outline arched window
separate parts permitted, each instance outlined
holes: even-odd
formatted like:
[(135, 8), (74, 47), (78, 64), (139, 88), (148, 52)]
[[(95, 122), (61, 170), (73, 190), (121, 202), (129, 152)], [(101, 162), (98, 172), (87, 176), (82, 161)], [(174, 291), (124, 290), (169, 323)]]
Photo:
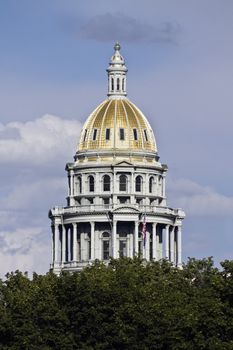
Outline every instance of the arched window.
[(120, 80), (121, 79), (117, 78), (117, 91), (121, 90), (120, 89)]
[(154, 178), (152, 177), (150, 177), (149, 182), (149, 192), (152, 193), (153, 192), (153, 188)]
[(107, 232), (103, 232), (102, 237), (102, 256), (103, 260), (107, 260), (109, 259), (110, 251), (109, 253), (110, 248), (109, 241), (109, 233)]
[(141, 192), (142, 184), (142, 177), (141, 176), (137, 176), (135, 182), (135, 188), (136, 192)]
[(125, 175), (120, 175), (119, 180), (119, 190), (122, 191), (126, 191), (127, 189), (127, 176)]
[(110, 176), (108, 175), (104, 175), (103, 178), (103, 191), (110, 191), (110, 181), (111, 183)]
[(82, 191), (82, 179), (80, 175), (78, 178), (78, 191), (81, 195)]
[(124, 87), (124, 77), (122, 80), (122, 90), (123, 92), (125, 88)]
[(114, 80), (115, 79), (111, 78), (111, 90), (114, 91)]
[(90, 192), (94, 192), (95, 188), (94, 178), (91, 174), (89, 177), (89, 190)]

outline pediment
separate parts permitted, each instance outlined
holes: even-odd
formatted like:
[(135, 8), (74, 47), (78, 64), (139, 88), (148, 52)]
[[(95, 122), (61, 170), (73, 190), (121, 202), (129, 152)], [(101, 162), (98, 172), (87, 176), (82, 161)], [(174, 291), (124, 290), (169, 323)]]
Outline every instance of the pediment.
[(121, 161), (117, 163), (116, 162), (115, 166), (133, 166), (133, 164), (127, 161)]
[(140, 211), (139, 210), (135, 208), (130, 206), (131, 205), (123, 205), (125, 206), (121, 205), (122, 206), (118, 205), (120, 206), (112, 211), (115, 213), (127, 213), (125, 212), (130, 213), (128, 212), (135, 213), (140, 213)]

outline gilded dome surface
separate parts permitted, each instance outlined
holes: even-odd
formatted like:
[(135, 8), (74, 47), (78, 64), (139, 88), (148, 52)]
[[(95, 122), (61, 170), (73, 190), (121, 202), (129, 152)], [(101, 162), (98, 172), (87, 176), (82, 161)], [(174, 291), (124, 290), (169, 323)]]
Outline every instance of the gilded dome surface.
[(102, 102), (93, 112), (86, 121), (82, 130), (78, 147), (77, 152), (94, 151), (126, 151), (149, 152), (157, 153), (157, 148), (152, 128), (143, 113), (127, 98), (111, 98)]

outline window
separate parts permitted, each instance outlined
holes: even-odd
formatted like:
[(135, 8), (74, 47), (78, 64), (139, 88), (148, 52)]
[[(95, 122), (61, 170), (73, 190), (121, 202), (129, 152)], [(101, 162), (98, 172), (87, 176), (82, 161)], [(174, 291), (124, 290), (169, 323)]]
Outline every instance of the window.
[(118, 197), (118, 202), (121, 204), (125, 204), (130, 203), (130, 197)]
[(120, 80), (121, 79), (117, 78), (117, 91), (121, 90), (120, 89)]
[(90, 205), (94, 203), (94, 199), (92, 198), (87, 198), (86, 201), (88, 205)]
[(87, 134), (87, 129), (85, 129), (84, 133), (83, 142), (87, 141), (86, 140)]
[(108, 260), (109, 258), (109, 234), (108, 232), (104, 232), (102, 235), (103, 241), (103, 253), (102, 257), (103, 255), (103, 260)]
[(134, 140), (138, 140), (137, 129), (134, 128), (133, 130)]
[(108, 175), (104, 175), (103, 180), (103, 191), (110, 191), (110, 176)]
[(122, 80), (122, 91), (124, 91), (125, 90), (124, 85), (124, 77)]
[(120, 233), (119, 236), (119, 256), (122, 257), (126, 257), (127, 255), (127, 235), (124, 233)]
[(93, 140), (95, 141), (97, 137), (97, 129), (94, 129), (93, 132)]
[(80, 177), (78, 177), (78, 191), (81, 195), (82, 191), (82, 178)]
[(143, 256), (143, 240), (142, 233), (139, 233), (138, 240), (138, 256), (141, 257)]
[(141, 176), (137, 176), (136, 179), (135, 184), (135, 188), (136, 192), (141, 192), (142, 179)]
[(148, 142), (148, 138), (147, 131), (148, 130), (144, 129), (144, 135), (147, 142)]
[(94, 192), (95, 183), (94, 182), (94, 178), (91, 174), (91, 176), (89, 176), (89, 190), (90, 192)]
[(110, 140), (110, 130), (108, 127), (105, 131), (105, 138), (106, 140)]
[(127, 179), (126, 175), (120, 175), (119, 180), (119, 190), (122, 191), (126, 191), (127, 189)]
[(111, 78), (111, 90), (114, 91), (114, 80), (115, 79)]
[(109, 208), (109, 198), (103, 198), (103, 203), (105, 208)]
[(153, 192), (153, 188), (154, 178), (152, 177), (150, 177), (149, 182), (149, 192), (152, 193)]
[(124, 140), (125, 138), (124, 129), (122, 128), (120, 128), (120, 140)]

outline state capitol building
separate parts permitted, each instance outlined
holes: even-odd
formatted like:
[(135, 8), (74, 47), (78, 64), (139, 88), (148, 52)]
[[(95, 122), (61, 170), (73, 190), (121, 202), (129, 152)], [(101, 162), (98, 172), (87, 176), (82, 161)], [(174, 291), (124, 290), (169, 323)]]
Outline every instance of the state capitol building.
[(69, 193), (66, 207), (55, 207), (49, 211), (52, 228), (52, 270), (58, 274), (63, 270), (68, 271), (78, 271), (89, 264), (98, 259), (107, 263), (110, 257), (115, 258), (140, 256), (149, 261), (164, 258), (169, 260), (176, 266), (180, 267), (182, 263), (182, 221), (186, 214), (180, 209), (174, 209), (167, 206), (165, 179), (166, 181), (167, 166), (159, 161), (158, 151), (153, 131), (147, 119), (137, 106), (127, 98), (127, 70), (124, 59), (120, 52), (120, 46), (117, 42), (107, 70), (108, 76), (108, 96), (88, 117), (82, 129), (78, 146), (72, 163), (67, 163), (66, 168), (68, 177)]

